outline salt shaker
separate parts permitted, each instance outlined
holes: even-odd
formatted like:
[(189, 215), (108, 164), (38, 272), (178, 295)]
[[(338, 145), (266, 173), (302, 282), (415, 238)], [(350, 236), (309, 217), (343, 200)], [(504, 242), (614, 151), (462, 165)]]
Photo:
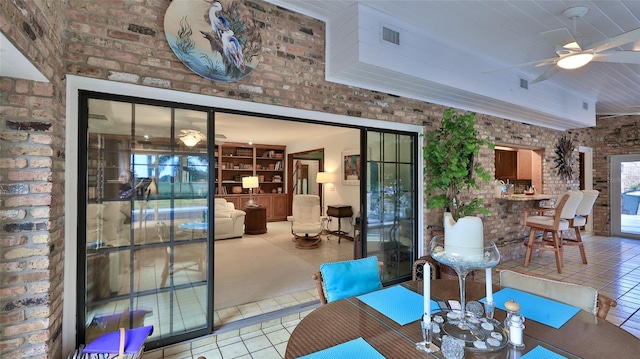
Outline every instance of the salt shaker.
[(524, 346), (523, 339), (524, 322), (525, 320), (523, 316), (519, 313), (520, 307), (518, 303), (512, 299), (504, 303), (505, 307), (508, 313), (504, 323), (505, 328), (508, 330), (509, 336), (509, 342), (512, 346), (517, 347)]

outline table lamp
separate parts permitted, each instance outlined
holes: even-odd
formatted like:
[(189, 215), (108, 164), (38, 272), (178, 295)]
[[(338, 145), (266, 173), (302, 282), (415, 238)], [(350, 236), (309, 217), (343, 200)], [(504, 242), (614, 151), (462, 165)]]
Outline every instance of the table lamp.
[(253, 196), (253, 191), (254, 189), (259, 187), (259, 178), (256, 176), (250, 176), (248, 177), (243, 177), (242, 180), (242, 187), (250, 190), (250, 199), (246, 202), (246, 206), (249, 207), (256, 207), (258, 206), (256, 202), (254, 201)]
[(324, 213), (324, 184), (333, 182), (333, 174), (328, 172), (317, 172), (316, 179), (317, 183), (322, 185), (322, 199), (321, 204), (322, 202), (321, 215), (325, 214)]

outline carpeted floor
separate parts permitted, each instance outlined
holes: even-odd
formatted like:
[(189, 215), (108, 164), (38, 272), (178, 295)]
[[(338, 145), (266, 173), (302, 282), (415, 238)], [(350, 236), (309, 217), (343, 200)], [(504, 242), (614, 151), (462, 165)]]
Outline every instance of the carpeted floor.
[(353, 242), (343, 239), (339, 245), (334, 236), (328, 240), (324, 236), (319, 248), (307, 250), (297, 249), (291, 239), (290, 222), (270, 222), (266, 233), (261, 235), (245, 235), (241, 238), (215, 241), (214, 301), (217, 309), (241, 305), (287, 294), (316, 288), (310, 276), (318, 270), (320, 263), (351, 259), (353, 255)]

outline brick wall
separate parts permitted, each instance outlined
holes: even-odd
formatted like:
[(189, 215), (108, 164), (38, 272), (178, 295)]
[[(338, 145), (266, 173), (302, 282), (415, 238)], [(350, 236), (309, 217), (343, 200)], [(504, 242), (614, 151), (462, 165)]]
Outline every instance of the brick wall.
[(60, 3), (53, 1), (0, 1), (0, 24), (2, 31), (40, 70), (51, 82), (45, 83), (0, 77), (0, 212), (0, 358), (61, 358), (64, 254), (64, 173), (65, 93), (61, 36), (64, 25), (63, 10)]
[[(64, 248), (63, 204), (64, 135), (64, 73), (170, 89), (187, 92), (336, 114), (413, 124), (424, 124), (426, 130), (430, 130), (445, 109), (441, 106), (324, 81), (325, 29), (322, 22), (287, 11), (259, 0), (246, 2), (262, 30), (262, 59), (257, 68), (241, 81), (228, 83), (212, 82), (193, 73), (176, 58), (164, 39), (163, 20), (169, 0), (92, 1), (76, 0), (0, 1), (0, 27), (51, 81), (50, 85), (2, 77), (2, 104), (0, 124), (0, 247), (2, 251), (0, 294), (0, 355), (4, 358), (41, 357), (62, 358), (60, 339), (62, 313)], [(528, 125), (484, 115), (477, 115), (478, 128), (483, 136), (520, 145), (546, 148), (544, 159), (544, 193), (557, 193), (577, 188), (577, 180), (567, 183), (559, 179), (554, 170), (553, 149), (562, 132)], [(519, 204), (510, 208), (492, 198), (493, 188), (487, 183), (474, 194), (483, 197), (492, 213), (484, 218), (487, 238), (507, 243), (523, 237)], [(586, 129), (566, 133), (579, 145), (594, 146), (594, 130)], [(427, 210), (425, 224), (441, 224), (441, 213)], [(493, 169), (494, 154), (485, 148), (478, 159)], [(606, 174), (597, 167), (596, 187), (606, 190)], [(597, 215), (605, 216), (606, 204), (602, 202)]]
[[(578, 166), (578, 152), (574, 153), (574, 178), (570, 181), (563, 180), (557, 174), (554, 149), (560, 137), (564, 135), (573, 140), (576, 150), (579, 145), (594, 147), (594, 129), (589, 128), (565, 132), (512, 121), (481, 114), (476, 114), (476, 125), (481, 137), (488, 137), (492, 142), (509, 143), (516, 147), (533, 148), (543, 148), (542, 166), (543, 172), (543, 188), (538, 190), (546, 194), (560, 194), (567, 191), (579, 189)], [(492, 213), (483, 217), (483, 221), (486, 238), (504, 245), (515, 241), (522, 250), (509, 254), (505, 252), (506, 258), (514, 258), (523, 254), (524, 246), (520, 245), (528, 233), (527, 228), (522, 225), (523, 216), (522, 209), (532, 207), (534, 202), (508, 202), (504, 200), (494, 198), (494, 189), (492, 183), (481, 183), (480, 188), (470, 194), (484, 200), (485, 207), (489, 209)], [(485, 148), (479, 154), (479, 160), (484, 167), (494, 173), (495, 154), (492, 150)], [(426, 210), (425, 225), (442, 226), (442, 214), (440, 210)], [(425, 125), (425, 131), (431, 130), (438, 119), (439, 114), (435, 114), (434, 120)]]

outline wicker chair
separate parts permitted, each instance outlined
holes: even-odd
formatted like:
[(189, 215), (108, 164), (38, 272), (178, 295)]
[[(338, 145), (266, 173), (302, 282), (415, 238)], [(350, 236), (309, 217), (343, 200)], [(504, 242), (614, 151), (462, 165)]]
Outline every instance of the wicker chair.
[(595, 289), (587, 286), (559, 281), (549, 277), (513, 270), (502, 270), (498, 269), (500, 276), (500, 285), (538, 295), (560, 302), (578, 307), (593, 314), (602, 319), (606, 319), (609, 309), (617, 306), (617, 302), (609, 297), (597, 292)]
[(416, 260), (413, 264), (412, 275), (412, 280), (416, 281), (417, 280), (424, 280), (424, 266), (429, 264), (430, 268), (430, 276), (432, 280), (439, 279), (440, 277), (440, 271), (438, 263), (429, 255), (425, 255)]
[[(322, 264), (319, 271), (313, 274), (312, 275), (312, 279), (315, 281), (320, 301), (322, 305), (326, 304), (332, 300), (328, 299), (325, 290), (325, 284), (322, 273), (323, 269), (323, 266), (329, 265), (329, 266), (334, 264), (337, 265), (353, 263), (362, 263), (366, 261), (373, 261), (372, 257), (368, 257), (354, 260), (340, 262), (326, 263)], [(380, 274), (383, 269), (383, 262), (379, 261), (377, 262), (378, 270), (378, 275), (377, 282), (373, 283), (371, 288), (377, 287), (376, 290), (382, 287), (380, 278)], [(364, 294), (373, 290), (366, 288), (358, 291), (353, 291), (349, 296)], [(354, 278), (358, 276), (358, 273), (345, 273), (345, 275), (351, 274)], [(370, 269), (369, 265), (366, 266)]]

